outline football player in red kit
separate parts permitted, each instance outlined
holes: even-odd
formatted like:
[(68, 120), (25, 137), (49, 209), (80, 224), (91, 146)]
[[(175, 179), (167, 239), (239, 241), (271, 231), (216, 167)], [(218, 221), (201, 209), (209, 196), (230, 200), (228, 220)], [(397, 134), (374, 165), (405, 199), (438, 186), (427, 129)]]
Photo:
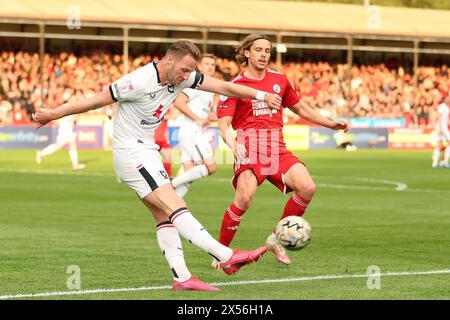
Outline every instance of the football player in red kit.
[(171, 146), (169, 140), (169, 136), (168, 119), (164, 119), (159, 127), (155, 131), (155, 142), (159, 147), (159, 151), (163, 159), (163, 165), (169, 177), (172, 178), (172, 167)]
[[(286, 76), (267, 68), (270, 58), (272, 47), (270, 39), (264, 35), (252, 34), (245, 38), (236, 50), (237, 61), (246, 69), (234, 79), (233, 83), (239, 84), (279, 95), (282, 99), (282, 108), (272, 109), (264, 102), (252, 99), (234, 98), (221, 96), (217, 109), (220, 136), (234, 152), (235, 158), (233, 184), (235, 191), (234, 199), (225, 212), (221, 227), (219, 240), (223, 245), (229, 246), (237, 230), (243, 215), (249, 208), (254, 198), (257, 189), (266, 179), (278, 188), (285, 195), (293, 191), (294, 193), (287, 202), (280, 219), (291, 215), (302, 216), (311, 200), (316, 190), (315, 184), (302, 161), (286, 149), (282, 132), (283, 124), (282, 109), (288, 108), (301, 117), (313, 123), (335, 130), (348, 130), (348, 123), (344, 121), (333, 121), (324, 117), (307, 105), (302, 102), (296, 94)], [(284, 248), (278, 241), (273, 231), (267, 239), (266, 246), (274, 253), (277, 260), (284, 264), (289, 265), (291, 261)], [(236, 136), (229, 130), (230, 124), (236, 132)], [(213, 262), (212, 267), (217, 267), (217, 263)]]

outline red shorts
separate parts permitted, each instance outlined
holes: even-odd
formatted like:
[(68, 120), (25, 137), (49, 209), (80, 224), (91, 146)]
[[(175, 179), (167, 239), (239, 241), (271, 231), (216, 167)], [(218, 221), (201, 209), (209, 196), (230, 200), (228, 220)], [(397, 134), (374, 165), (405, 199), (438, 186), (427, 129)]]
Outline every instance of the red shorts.
[(278, 159), (274, 161), (270, 161), (270, 164), (263, 164), (260, 162), (251, 163), (242, 165), (234, 164), (234, 176), (232, 180), (232, 184), (234, 188), (236, 188), (237, 178), (241, 172), (249, 169), (252, 170), (256, 177), (258, 182), (258, 186), (262, 184), (266, 178), (270, 182), (286, 195), (294, 190), (285, 185), (284, 180), (284, 176), (290, 168), (294, 165), (298, 163), (305, 164), (300, 160), (288, 150), (284, 150), (279, 154)]
[(159, 150), (164, 149), (172, 148), (171, 147), (171, 146), (167, 139), (155, 139), (155, 143), (159, 146)]
[(155, 131), (155, 143), (159, 146), (159, 150), (171, 148), (171, 146), (169, 142), (169, 130), (168, 132), (167, 124), (163, 125), (162, 123), (162, 125), (158, 127)]

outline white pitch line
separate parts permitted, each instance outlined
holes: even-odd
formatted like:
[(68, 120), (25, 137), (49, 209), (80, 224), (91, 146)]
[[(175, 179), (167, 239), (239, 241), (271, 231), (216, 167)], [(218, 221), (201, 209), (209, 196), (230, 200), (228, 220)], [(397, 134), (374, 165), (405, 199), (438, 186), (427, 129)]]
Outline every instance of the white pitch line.
[(368, 190), (387, 191), (399, 191), (397, 190), (392, 188), (380, 187), (360, 186), (352, 185), (329, 184), (325, 184), (317, 183), (317, 187), (331, 188), (342, 189), (349, 189), (364, 190)]
[(349, 177), (346, 179), (350, 179), (360, 181), (371, 182), (387, 184), (394, 185), (396, 186), (395, 190), (398, 191), (402, 191), (407, 189), (408, 187), (408, 185), (401, 182), (392, 181), (388, 180), (383, 180), (368, 178), (361, 178), (355, 177), (351, 178)]
[[(408, 192), (431, 193), (441, 193), (450, 194), (450, 190), (432, 189), (411, 189), (404, 183), (385, 180), (381, 180), (361, 178), (358, 178), (346, 178), (348, 181), (349, 179), (362, 180), (383, 183), (387, 183), (392, 184), (396, 186), (395, 188), (381, 187), (377, 187), (358, 185), (348, 185), (336, 184), (316, 183), (317, 187), (329, 188), (342, 189), (369, 190), (380, 191), (389, 191)], [(207, 178), (204, 182), (227, 182), (231, 185), (231, 179), (219, 178)]]
[[(391, 181), (385, 180), (380, 180), (361, 178), (351, 178), (356, 180), (377, 182), (397, 185), (396, 188), (377, 187), (354, 185), (327, 184), (317, 183), (318, 187), (328, 188), (343, 189), (366, 190), (383, 191), (397, 191), (408, 192), (431, 193), (441, 193), (450, 194), (450, 190), (430, 189), (411, 189), (405, 184), (398, 182)], [(1, 168), (0, 172), (13, 173), (21, 173), (42, 174), (55, 175), (78, 176), (112, 177), (116, 177), (114, 174), (87, 172), (50, 171), (38, 170), (7, 169)], [(209, 178), (204, 181), (207, 182), (226, 182), (231, 184), (231, 179), (219, 178)], [(347, 180), (351, 179), (349, 177), (348, 176)]]
[(0, 172), (11, 173), (16, 173), (37, 174), (55, 175), (70, 176), (86, 176), (107, 177), (115, 177), (115, 175), (113, 174), (102, 173), (90, 172), (84, 172), (76, 171), (78, 172), (58, 171), (34, 170), (16, 169), (0, 169)]
[[(450, 269), (441, 270), (412, 272), (388, 272), (376, 274), (331, 275), (313, 276), (308, 277), (275, 279), (257, 280), (252, 280), (236, 281), (211, 283), (211, 285), (220, 287), (229, 286), (255, 284), (282, 283), (293, 282), (340, 279), (361, 278), (366, 278), (374, 276), (418, 276), (427, 275), (450, 274)], [(150, 287), (128, 288), (104, 289), (83, 290), (73, 291), (49, 292), (29, 294), (1, 295), (0, 300), (26, 298), (62, 296), (79, 295), (101, 293), (134, 292), (139, 291), (169, 290), (172, 286), (154, 286)]]

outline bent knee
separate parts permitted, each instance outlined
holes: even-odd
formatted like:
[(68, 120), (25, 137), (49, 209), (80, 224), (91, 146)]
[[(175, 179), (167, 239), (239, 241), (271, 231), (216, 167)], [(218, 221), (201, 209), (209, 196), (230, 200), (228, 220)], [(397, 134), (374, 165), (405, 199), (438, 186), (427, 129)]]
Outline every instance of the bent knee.
[(316, 191), (316, 184), (313, 182), (310, 183), (298, 186), (296, 186), (296, 188), (295, 192), (299, 194), (308, 199), (311, 199), (314, 195)]
[(217, 166), (216, 163), (211, 163), (209, 164), (205, 164), (208, 171), (209, 176), (210, 175), (214, 174), (217, 170)]
[(253, 199), (253, 195), (249, 193), (244, 193), (236, 196), (235, 204), (242, 210), (246, 210), (251, 206)]

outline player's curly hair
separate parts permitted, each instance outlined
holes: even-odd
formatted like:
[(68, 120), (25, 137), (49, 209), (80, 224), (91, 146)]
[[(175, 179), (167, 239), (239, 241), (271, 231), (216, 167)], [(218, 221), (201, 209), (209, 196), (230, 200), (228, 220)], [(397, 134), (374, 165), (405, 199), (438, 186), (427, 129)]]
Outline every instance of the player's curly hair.
[(251, 34), (242, 40), (242, 41), (240, 45), (235, 47), (235, 57), (238, 62), (241, 66), (246, 67), (248, 66), (248, 59), (244, 54), (244, 50), (249, 50), (255, 41), (258, 40), (263, 39), (268, 41), (271, 42), (270, 38), (268, 36), (261, 34)]

